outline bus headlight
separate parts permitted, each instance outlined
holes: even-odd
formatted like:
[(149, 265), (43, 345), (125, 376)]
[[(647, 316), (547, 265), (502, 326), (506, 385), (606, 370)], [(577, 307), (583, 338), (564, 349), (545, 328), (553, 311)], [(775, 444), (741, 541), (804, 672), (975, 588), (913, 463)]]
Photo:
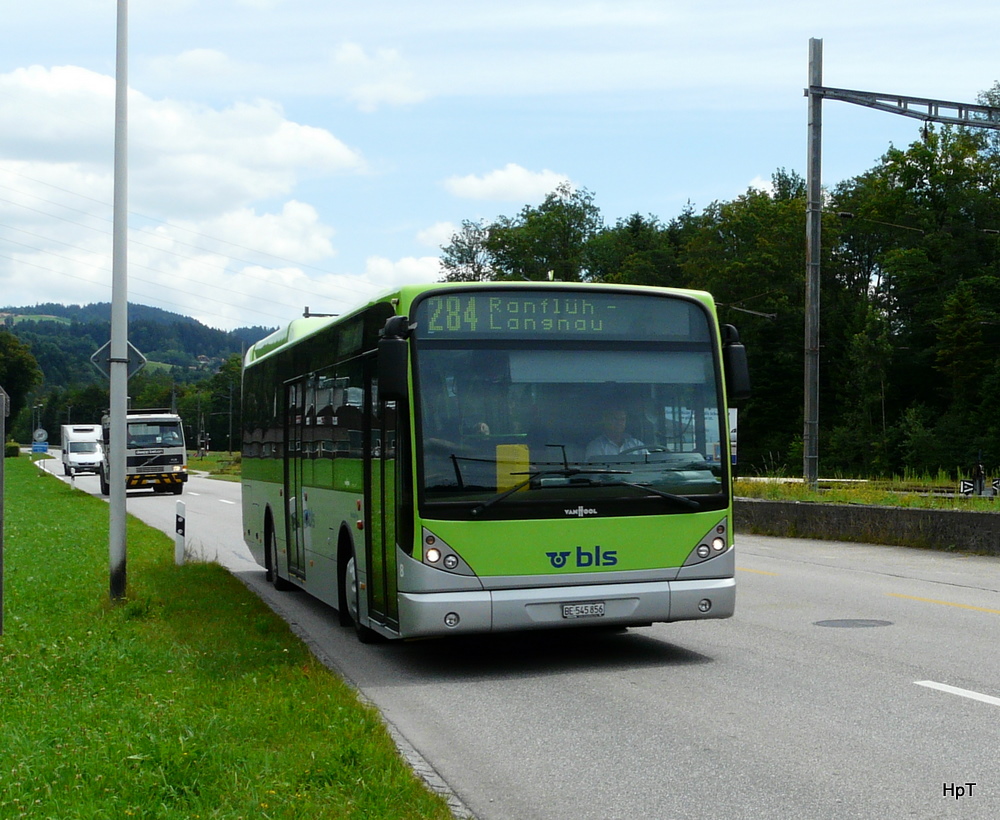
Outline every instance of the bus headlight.
[(728, 520), (724, 517), (699, 540), (688, 555), (683, 565), (688, 566), (701, 563), (723, 555), (731, 548), (728, 539)]
[(456, 574), (474, 577), (475, 573), (455, 550), (444, 540), (424, 527), (422, 534), (422, 543), (423, 547), (421, 561), (426, 566)]

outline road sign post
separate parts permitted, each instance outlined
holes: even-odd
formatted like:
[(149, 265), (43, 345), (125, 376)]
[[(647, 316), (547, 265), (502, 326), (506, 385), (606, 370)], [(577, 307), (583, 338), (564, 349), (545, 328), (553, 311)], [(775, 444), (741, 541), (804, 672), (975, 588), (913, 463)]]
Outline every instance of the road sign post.
[[(121, 360), (112, 360), (110, 352), (111, 342), (109, 341), (95, 352), (91, 357), (92, 364), (107, 378), (111, 378), (111, 361), (117, 362)], [(147, 361), (143, 354), (136, 349), (131, 343), (127, 341), (127, 358), (123, 361), (127, 361), (127, 379), (131, 378), (145, 365)]]

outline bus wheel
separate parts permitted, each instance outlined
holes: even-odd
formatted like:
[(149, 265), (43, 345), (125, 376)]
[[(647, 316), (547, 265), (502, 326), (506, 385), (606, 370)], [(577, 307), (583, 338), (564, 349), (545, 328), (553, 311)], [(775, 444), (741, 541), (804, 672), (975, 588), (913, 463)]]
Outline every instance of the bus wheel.
[(344, 574), (344, 587), (348, 612), (353, 622), (358, 640), (362, 643), (367, 644), (379, 642), (382, 636), (360, 623), (360, 590), (357, 578), (355, 558), (353, 552), (345, 567)]
[(107, 496), (110, 492), (110, 487), (103, 468), (99, 471), (100, 490), (101, 494)]
[(276, 537), (272, 526), (269, 525), (266, 529), (266, 574), (267, 580), (271, 582), (276, 590), (281, 591), (288, 591), (294, 589), (294, 585), (279, 576), (278, 571)]

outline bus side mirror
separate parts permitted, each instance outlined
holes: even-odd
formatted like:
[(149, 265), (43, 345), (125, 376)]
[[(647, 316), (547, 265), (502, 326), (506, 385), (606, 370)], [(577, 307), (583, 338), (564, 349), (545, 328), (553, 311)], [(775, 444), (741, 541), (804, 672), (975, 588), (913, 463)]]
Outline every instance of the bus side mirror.
[(378, 343), (378, 379), (380, 400), (389, 401), (405, 402), (408, 395), (408, 344), (405, 336), (409, 332), (408, 318), (396, 316), (387, 320), (382, 337)]
[(746, 352), (745, 348), (740, 341), (737, 329), (733, 326), (727, 324), (722, 327), (722, 337), (723, 345), (722, 349), (724, 373), (726, 382), (727, 396), (730, 401), (749, 398), (751, 394), (751, 387)]

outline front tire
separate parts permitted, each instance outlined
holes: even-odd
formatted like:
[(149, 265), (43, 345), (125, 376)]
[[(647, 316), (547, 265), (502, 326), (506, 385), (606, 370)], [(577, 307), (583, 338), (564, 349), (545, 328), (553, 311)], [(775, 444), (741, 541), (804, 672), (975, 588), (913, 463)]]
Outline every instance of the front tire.
[(345, 592), (347, 611), (354, 624), (355, 632), (359, 641), (364, 644), (378, 643), (382, 640), (380, 635), (360, 622), (360, 586), (358, 582), (355, 557), (352, 550), (352, 554), (345, 567), (343, 584)]
[(267, 580), (271, 582), (275, 590), (280, 591), (288, 591), (294, 589), (294, 585), (289, 582), (285, 579), (281, 578), (278, 572), (276, 536), (272, 525), (268, 525), (266, 529), (266, 574)]
[(110, 494), (110, 488), (109, 483), (103, 468), (99, 471), (100, 489), (101, 494), (106, 496)]

